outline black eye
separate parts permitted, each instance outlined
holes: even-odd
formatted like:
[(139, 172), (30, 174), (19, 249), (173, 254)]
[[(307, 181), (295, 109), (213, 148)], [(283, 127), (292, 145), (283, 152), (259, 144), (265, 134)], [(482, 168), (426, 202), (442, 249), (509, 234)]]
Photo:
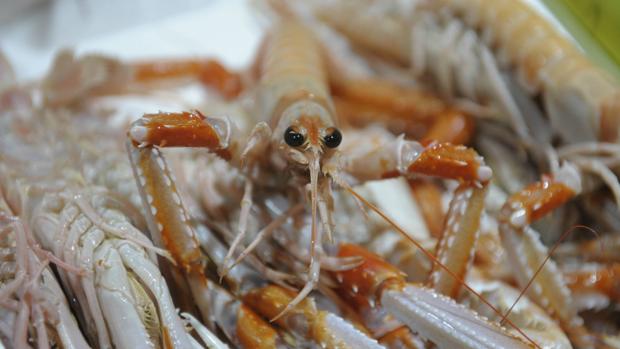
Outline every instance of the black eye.
[(287, 144), (292, 147), (296, 147), (301, 146), (304, 142), (304, 136), (300, 133), (296, 132), (293, 128), (289, 127), (290, 128), (287, 128), (284, 134), (284, 139)]
[(331, 128), (327, 130), (327, 134), (323, 139), (325, 145), (330, 148), (334, 148), (338, 147), (342, 140), (342, 136), (339, 130), (335, 128)]

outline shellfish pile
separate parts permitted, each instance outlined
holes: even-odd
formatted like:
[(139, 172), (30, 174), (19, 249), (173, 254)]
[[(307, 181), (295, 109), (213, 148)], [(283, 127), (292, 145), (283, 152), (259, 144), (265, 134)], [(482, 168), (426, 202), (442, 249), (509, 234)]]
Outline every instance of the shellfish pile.
[[(249, 69), (235, 71), (210, 57), (129, 61), (98, 54), (59, 52), (48, 74), (35, 84), (19, 83), (8, 60), (0, 58), (0, 339), (3, 347), (122, 348), (261, 348), (290, 347), (367, 348), (571, 348), (620, 348), (620, 214), (619, 85), (527, 5), (514, 1), (453, 0), (267, 1), (252, 4), (266, 22), (264, 39)], [(136, 116), (135, 100), (145, 108)]]

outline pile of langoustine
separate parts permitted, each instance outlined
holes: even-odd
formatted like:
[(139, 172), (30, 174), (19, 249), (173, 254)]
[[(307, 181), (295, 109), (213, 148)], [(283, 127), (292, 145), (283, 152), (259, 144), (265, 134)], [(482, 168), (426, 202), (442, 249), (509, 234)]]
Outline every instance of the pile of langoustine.
[[(618, 86), (524, 4), (512, 1), (267, 1), (272, 21), (253, 65), (245, 72), (233, 72), (211, 59), (141, 62), (126, 62), (98, 55), (59, 54), (48, 75), (34, 87), (15, 82), (8, 62), (2, 61), (0, 87), (0, 227), (2, 246), (0, 297), (0, 338), (4, 347), (137, 347), (229, 347), (478, 348), (595, 348), (618, 347), (620, 188), (614, 171), (618, 168)], [(180, 101), (178, 110), (141, 115), (130, 125), (112, 118), (123, 113), (119, 99), (145, 97)], [(200, 105), (183, 98), (178, 89), (198, 82), (211, 93)]]

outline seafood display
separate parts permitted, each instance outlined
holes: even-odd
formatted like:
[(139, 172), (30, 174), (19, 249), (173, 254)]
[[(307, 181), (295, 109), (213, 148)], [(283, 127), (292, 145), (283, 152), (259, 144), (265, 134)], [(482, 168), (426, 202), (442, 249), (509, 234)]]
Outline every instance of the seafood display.
[[(258, 51), (247, 69), (235, 70), (210, 57), (131, 61), (98, 54), (59, 52), (46, 76), (33, 85), (17, 82), (10, 63), (0, 55), (0, 344), (8, 348), (318, 348), (620, 348), (620, 184), (616, 175), (620, 170), (620, 84), (590, 62), (573, 44), (525, 4), (518, 1), (264, 0), (252, 4), (268, 24)], [(123, 103), (133, 99), (146, 104), (138, 115)], [(188, 88), (201, 91), (202, 101), (187, 97)]]

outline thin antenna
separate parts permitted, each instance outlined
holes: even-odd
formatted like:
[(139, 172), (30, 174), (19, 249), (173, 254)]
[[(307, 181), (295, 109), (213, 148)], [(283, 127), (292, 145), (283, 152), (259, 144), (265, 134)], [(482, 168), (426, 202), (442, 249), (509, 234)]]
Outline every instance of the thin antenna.
[[(598, 238), (599, 234), (593, 229), (589, 227), (582, 225), (575, 225), (564, 232), (561, 237), (557, 240), (546, 257), (533, 275), (528, 282), (512, 305), (502, 317), (500, 321), (500, 325), (503, 325), (509, 315), (513, 309), (519, 301), (529, 288), (546, 263), (550, 258), (555, 251), (559, 246), (561, 242), (567, 238), (570, 233), (579, 228), (585, 229), (591, 232)], [(601, 244), (601, 248), (603, 247)]]

